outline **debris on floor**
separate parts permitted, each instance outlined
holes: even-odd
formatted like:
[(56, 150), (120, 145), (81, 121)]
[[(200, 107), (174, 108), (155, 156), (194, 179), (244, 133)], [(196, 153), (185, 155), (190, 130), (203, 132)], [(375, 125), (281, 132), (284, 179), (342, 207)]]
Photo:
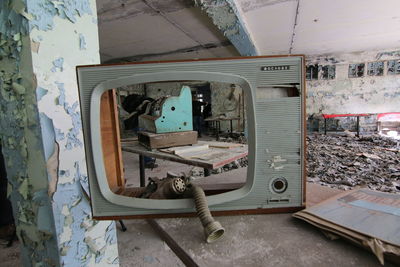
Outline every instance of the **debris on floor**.
[(296, 213), (292, 216), (303, 220), (321, 229), (329, 238), (334, 239), (342, 237), (367, 249), (374, 253), (383, 266), (385, 258), (386, 259), (400, 264), (400, 195), (380, 192), (364, 189), (359, 189), (343, 193), (330, 198), (316, 205)]
[[(238, 159), (219, 168), (214, 169), (210, 172), (213, 174), (219, 174), (225, 172), (231, 171), (232, 170), (241, 168), (249, 166), (248, 165), (248, 158), (247, 156), (240, 159)], [(204, 176), (204, 169), (199, 167), (194, 167), (190, 172), (190, 176), (195, 177), (200, 177)]]
[(339, 189), (348, 190), (358, 186), (380, 191), (400, 194), (400, 148), (397, 141), (392, 139), (374, 135), (358, 137), (347, 135), (341, 135), (329, 134), (327, 135), (315, 134), (307, 136), (307, 163), (308, 181)]
[(228, 134), (230, 136), (224, 137), (220, 137), (220, 140), (218, 141), (225, 142), (230, 142), (243, 144), (247, 144), (247, 140), (243, 133), (237, 133), (233, 132)]

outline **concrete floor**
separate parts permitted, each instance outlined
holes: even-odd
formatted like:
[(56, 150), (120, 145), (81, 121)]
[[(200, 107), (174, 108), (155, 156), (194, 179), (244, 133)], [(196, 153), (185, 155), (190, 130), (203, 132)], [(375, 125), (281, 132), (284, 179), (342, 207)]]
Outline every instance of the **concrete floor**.
[[(196, 218), (186, 218), (158, 219), (157, 221), (200, 266), (335, 266), (381, 266), (373, 254), (340, 239), (333, 241), (328, 239), (316, 228), (300, 220), (292, 218), (291, 214), (272, 214), (266, 215), (230, 216), (216, 217), (226, 229), (224, 237), (215, 243), (211, 244), (204, 243), (204, 237), (200, 221)], [(118, 241), (120, 261), (121, 266), (185, 266), (153, 230), (145, 220), (124, 220), (128, 230), (121, 233), (118, 223)], [(307, 192), (308, 205), (313, 205), (341, 191), (308, 183)], [(190, 166), (171, 162), (158, 160), (159, 167), (151, 171), (146, 169), (146, 176), (157, 176), (161, 178), (165, 176), (167, 170), (178, 172), (191, 170)], [(124, 153), (127, 184), (138, 185), (138, 156), (133, 154)], [(0, 247), (0, 266), (19, 266), (19, 256), (18, 241), (10, 248)], [(246, 168), (220, 174), (219, 177), (209, 177), (203, 181), (207, 183), (213, 180), (236, 182), (245, 180)], [(384, 266), (396, 266), (388, 263)]]
[[(291, 214), (272, 214), (266, 215), (229, 216), (216, 217), (226, 229), (224, 237), (215, 243), (209, 244), (205, 243), (200, 221), (196, 218), (186, 218), (158, 219), (157, 221), (200, 266), (327, 266), (381, 266), (373, 254), (340, 239), (333, 241), (328, 239), (316, 228), (300, 220), (292, 218)], [(120, 261), (120, 266), (160, 266), (164, 267), (175, 266), (185, 266), (179, 259), (144, 220), (124, 220), (128, 230), (122, 233), (118, 223), (118, 241)], [(15, 242), (11, 248), (0, 247), (0, 266), (19, 266), (19, 242)], [(337, 193), (332, 189), (313, 184), (308, 184), (308, 188), (314, 192), (320, 192), (308, 196), (310, 203), (317, 203), (322, 197), (326, 198)], [(385, 266), (396, 266), (387, 262)]]
[[(330, 241), (316, 228), (300, 220), (292, 218), (291, 214), (272, 214), (268, 215), (227, 216), (217, 218), (225, 228), (225, 236), (220, 240), (212, 244), (205, 243), (201, 224), (197, 218), (186, 218), (158, 219), (157, 221), (200, 266), (336, 266), (381, 266), (374, 255), (343, 240)], [(121, 266), (185, 266), (170, 249), (144, 220), (126, 220), (127, 232), (118, 231), (119, 250)], [(199, 179), (200, 184), (207, 183), (236, 182), (245, 181), (247, 172), (246, 168), (241, 168), (232, 171)], [(307, 205), (314, 205), (342, 191), (314, 184), (308, 184)], [(157, 160), (159, 167), (153, 170), (146, 170), (146, 177), (153, 176), (163, 178), (168, 170), (177, 173), (183, 171), (188, 172), (192, 167), (186, 165), (162, 160)], [(127, 184), (138, 185), (138, 156), (130, 153), (124, 153), (125, 167)], [(389, 263), (385, 266), (394, 266)]]
[[(330, 241), (318, 230), (305, 222), (292, 218), (291, 214), (276, 214), (272, 215), (229, 216), (217, 218), (226, 229), (225, 237), (215, 243), (205, 244), (201, 225), (197, 218), (158, 219), (159, 224), (179, 243), (200, 266), (333, 266), (381, 266), (374, 255), (343, 240)], [(180, 261), (144, 220), (138, 221), (126, 221), (128, 232), (118, 232), (119, 249), (121, 266), (184, 266)], [(389, 263), (385, 266), (394, 266)]]

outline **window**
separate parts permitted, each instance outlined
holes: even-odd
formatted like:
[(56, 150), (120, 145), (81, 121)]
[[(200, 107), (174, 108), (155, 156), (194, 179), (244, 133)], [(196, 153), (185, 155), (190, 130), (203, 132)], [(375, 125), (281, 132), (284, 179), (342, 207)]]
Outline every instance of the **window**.
[(349, 65), (348, 76), (350, 78), (363, 77), (364, 75), (365, 67), (365, 63), (360, 63), (358, 64), (351, 64)]
[(335, 79), (335, 74), (336, 66), (334, 65), (326, 65), (324, 66), (320, 66), (321, 75), (321, 79), (328, 80)]
[(314, 64), (316, 65), (308, 65), (306, 69), (306, 80), (317, 80), (318, 78), (318, 64)]
[(389, 75), (400, 74), (400, 60), (392, 60), (388, 61), (387, 65), (388, 69), (387, 74)]
[(369, 76), (382, 76), (384, 72), (384, 63), (383, 61), (379, 61), (377, 62), (369, 62), (367, 65), (367, 72)]

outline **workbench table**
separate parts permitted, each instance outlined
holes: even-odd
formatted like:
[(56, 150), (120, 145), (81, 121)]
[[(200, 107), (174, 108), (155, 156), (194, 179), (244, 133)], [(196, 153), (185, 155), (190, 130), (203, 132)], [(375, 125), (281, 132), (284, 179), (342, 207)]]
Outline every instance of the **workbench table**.
[(331, 118), (342, 117), (356, 117), (356, 132), (357, 132), (356, 136), (359, 137), (360, 130), (359, 126), (360, 122), (359, 118), (362, 116), (368, 116), (371, 114), (322, 114), (322, 115), (324, 119), (324, 133), (326, 136), (327, 132), (327, 119)]
[[(218, 148), (210, 147), (209, 159), (206, 155), (200, 159), (201, 158), (185, 158), (172, 154), (164, 152), (157, 150), (149, 150), (143, 146), (137, 141), (133, 141), (129, 142), (122, 142), (122, 150), (128, 152), (139, 154), (140, 178), (140, 185), (145, 187), (145, 175), (144, 156), (162, 159), (190, 165), (204, 168), (205, 176), (208, 176), (210, 174), (210, 170), (220, 167), (239, 159), (246, 157), (248, 154), (248, 146), (244, 144), (239, 144), (241, 145), (236, 147), (230, 148)], [(204, 144), (213, 145), (221, 144), (223, 142), (207, 141), (199, 141), (198, 145)]]
[(220, 126), (221, 121), (230, 121), (230, 133), (234, 132), (233, 131), (233, 120), (240, 120), (240, 117), (207, 117), (209, 118), (205, 118), (204, 121), (209, 122), (214, 122), (217, 124), (215, 125), (216, 131), (216, 139), (218, 142), (219, 138)]

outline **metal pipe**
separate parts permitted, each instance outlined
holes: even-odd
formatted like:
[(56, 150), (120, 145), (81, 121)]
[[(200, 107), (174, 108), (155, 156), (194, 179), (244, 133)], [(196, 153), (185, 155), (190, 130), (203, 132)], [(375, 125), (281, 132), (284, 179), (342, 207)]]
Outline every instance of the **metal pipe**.
[(210, 243), (214, 242), (222, 237), (225, 231), (225, 230), (219, 222), (214, 220), (211, 214), (207, 204), (205, 193), (201, 187), (193, 184), (191, 184), (191, 190), (194, 200), (196, 208), (197, 214), (204, 228), (204, 232), (206, 239), (206, 243)]
[(140, 177), (140, 187), (145, 187), (146, 185), (145, 171), (145, 167), (144, 156), (143, 155), (139, 155), (139, 161)]

